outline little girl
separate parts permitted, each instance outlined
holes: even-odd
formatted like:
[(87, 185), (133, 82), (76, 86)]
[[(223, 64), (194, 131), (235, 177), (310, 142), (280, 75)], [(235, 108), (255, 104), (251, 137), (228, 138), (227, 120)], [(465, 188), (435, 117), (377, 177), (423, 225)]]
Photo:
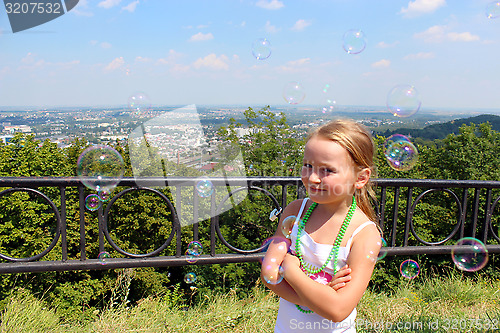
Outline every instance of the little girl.
[[(382, 243), (371, 201), (374, 196), (370, 180), (373, 168), (374, 144), (368, 131), (361, 125), (353, 121), (337, 120), (320, 127), (310, 134), (305, 146), (301, 178), (310, 198), (292, 201), (284, 210), (274, 239), (270, 244), (263, 262), (262, 276), (265, 284), (280, 297), (279, 310), (274, 332), (355, 332), (356, 307), (369, 282)], [(288, 216), (297, 216), (288, 240), (282, 237), (282, 221)], [(279, 269), (281, 280), (273, 272)], [(290, 249), (287, 254), (287, 245)]]

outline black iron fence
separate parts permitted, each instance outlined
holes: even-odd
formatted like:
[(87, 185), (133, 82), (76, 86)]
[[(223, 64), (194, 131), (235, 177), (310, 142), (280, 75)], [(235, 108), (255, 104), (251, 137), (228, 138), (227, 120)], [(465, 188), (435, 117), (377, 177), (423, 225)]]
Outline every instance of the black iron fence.
[[(54, 217), (53, 238), (48, 247), (31, 256), (19, 257), (8, 255), (0, 248), (0, 273), (110, 269), (136, 267), (186, 266), (189, 262), (182, 250), (182, 234), (186, 229), (180, 225), (182, 211), (181, 192), (183, 188), (193, 188), (193, 193), (199, 178), (167, 178), (168, 187), (177, 193), (176, 200), (157, 189), (166, 184), (165, 178), (142, 178), (139, 183), (135, 178), (123, 178), (118, 185), (123, 189), (96, 211), (98, 222), (98, 245), (100, 252), (109, 247), (121, 254), (121, 258), (107, 258), (105, 265), (98, 258), (88, 258), (89, 239), (86, 233), (85, 208), (86, 189), (78, 178), (22, 178), (6, 177), (0, 179), (0, 200), (14, 193), (26, 193), (42, 201)], [(500, 253), (499, 222), (500, 181), (392, 179), (375, 179), (378, 198), (376, 206), (379, 216), (379, 222), (387, 244), (386, 255), (450, 254), (455, 240), (465, 237), (473, 237), (482, 241), (490, 253)], [(171, 212), (171, 231), (160, 246), (148, 253), (132, 253), (120, 247), (113, 239), (108, 229), (108, 223), (113, 206), (119, 198), (134, 191), (146, 191), (162, 200)], [(209, 235), (203, 235), (211, 240), (209, 248), (197, 258), (196, 264), (205, 264), (258, 261), (263, 255), (261, 247), (241, 250), (224, 237), (219, 224), (221, 205), (213, 196), (210, 202)], [(229, 200), (239, 191), (257, 191), (270, 199), (273, 207), (279, 209), (295, 198), (303, 198), (306, 194), (298, 177), (251, 177), (247, 178), (234, 178), (230, 180), (231, 188), (221, 202)], [(68, 236), (67, 219), (70, 214), (79, 216), (79, 254), (77, 259), (68, 257)], [(193, 208), (193, 221), (189, 225), (193, 240), (199, 240), (198, 196), (194, 195), (191, 204)], [(68, 211), (66, 196), (69, 189), (77, 190), (79, 204), (77, 212)], [(212, 178), (211, 182), (215, 188), (228, 188), (228, 179)], [(166, 247), (175, 247), (175, 255), (164, 255)], [(45, 193), (49, 189), (57, 192), (57, 201)], [(429, 225), (439, 226), (439, 237), (429, 229)], [(56, 260), (47, 260), (47, 253), (59, 253)], [(225, 249), (224, 253), (218, 253), (221, 244)], [(4, 218), (9, 213), (5, 210), (0, 215)], [(276, 188), (280, 189), (278, 196)]]

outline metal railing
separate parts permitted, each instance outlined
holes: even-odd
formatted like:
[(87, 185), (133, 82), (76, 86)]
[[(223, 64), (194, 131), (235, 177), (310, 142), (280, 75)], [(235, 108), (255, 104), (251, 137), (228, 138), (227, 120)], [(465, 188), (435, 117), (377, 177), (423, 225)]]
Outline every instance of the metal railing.
[[(97, 211), (99, 251), (104, 251), (105, 245), (122, 254), (124, 258), (108, 258), (105, 265), (99, 259), (87, 258), (88, 241), (85, 229), (85, 188), (78, 178), (22, 178), (6, 177), (0, 179), (0, 198), (19, 192), (26, 192), (45, 202), (55, 216), (54, 236), (49, 246), (35, 255), (23, 258), (14, 257), (0, 252), (0, 273), (56, 271), (177, 266), (188, 265), (186, 255), (182, 253), (182, 229), (180, 225), (181, 201), (173, 202), (158, 187), (165, 186), (165, 182), (180, 195), (182, 188), (190, 187), (194, 189), (199, 178), (140, 178), (141, 187), (137, 186), (137, 178), (123, 178), (118, 185), (124, 189)], [(380, 226), (387, 244), (385, 250), (388, 255), (444, 254), (451, 253), (453, 242), (464, 237), (473, 237), (482, 241), (491, 253), (500, 253), (500, 240), (494, 213), (500, 199), (500, 181), (389, 179), (374, 179), (378, 195), (377, 208)], [(169, 208), (172, 218), (172, 230), (161, 246), (148, 253), (131, 253), (119, 247), (110, 235), (108, 225), (112, 207), (119, 198), (133, 191), (146, 191), (160, 198)], [(219, 224), (220, 203), (213, 196), (210, 203), (210, 245), (208, 253), (198, 256), (195, 264), (231, 263), (257, 261), (263, 256), (262, 247), (246, 250), (234, 246), (224, 237)], [(232, 191), (222, 200), (227, 200), (239, 190), (257, 191), (269, 198), (275, 208), (283, 207), (292, 199), (305, 197), (306, 193), (298, 177), (252, 177), (248, 178), (231, 178)], [(450, 230), (446, 237), (436, 240), (430, 240), (419, 234), (423, 227), (416, 221), (420, 206), (430, 196), (439, 194), (446, 196), (451, 216), (456, 216), (455, 220), (442, 221)], [(79, 215), (79, 259), (70, 259), (68, 255), (67, 204), (66, 196), (69, 188), (77, 188), (79, 205), (78, 212), (69, 212)], [(193, 208), (195, 212), (192, 227), (193, 240), (198, 240), (199, 236), (197, 211), (198, 199), (194, 196)], [(57, 188), (59, 192), (58, 205), (39, 189)], [(43, 260), (47, 253), (60, 250), (60, 260)], [(227, 187), (227, 179), (215, 178), (211, 179), (214, 187)], [(170, 244), (175, 244), (175, 255), (161, 255)], [(218, 253), (217, 248), (221, 243), (229, 253)], [(281, 187), (281, 193), (277, 196), (268, 189)], [(234, 190), (235, 185), (240, 187)]]

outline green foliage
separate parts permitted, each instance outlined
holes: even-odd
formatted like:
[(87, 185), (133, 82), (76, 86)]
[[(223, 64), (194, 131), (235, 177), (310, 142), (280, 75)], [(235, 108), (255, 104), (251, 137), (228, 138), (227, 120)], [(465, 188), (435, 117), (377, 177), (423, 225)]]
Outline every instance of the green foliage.
[[(57, 315), (72, 320), (82, 322), (95, 319), (103, 309), (120, 312), (119, 308), (137, 304), (147, 297), (163, 298), (174, 308), (180, 308), (186, 304), (201, 304), (210, 292), (230, 292), (241, 297), (251, 291), (260, 274), (260, 262), (217, 265), (190, 265), (179, 267), (79, 272), (51, 272), (45, 273), (0, 275), (0, 296), (5, 307), (11, 291), (20, 287), (38, 295), (43, 294), (47, 302), (57, 307)], [(498, 166), (500, 162), (500, 134), (486, 123), (479, 125), (463, 125), (458, 133), (433, 141), (415, 140), (420, 155), (418, 162), (411, 170), (400, 172), (391, 169), (385, 160), (383, 150), (384, 136), (375, 137), (377, 174), (381, 178), (461, 179), (500, 180)], [(238, 136), (240, 124), (232, 119), (227, 127), (221, 127), (217, 135), (220, 142), (221, 157), (231, 161), (241, 149), (246, 176), (299, 176), (305, 138), (288, 125), (284, 115), (271, 112), (269, 106), (257, 111), (249, 108), (244, 112), (249, 133)], [(108, 225), (110, 236), (119, 247), (130, 253), (148, 253), (160, 247), (171, 234), (173, 217), (166, 204), (155, 194), (143, 190), (127, 193), (117, 200), (110, 211)], [(49, 245), (55, 234), (55, 218), (48, 204), (42, 199), (26, 192), (14, 192), (0, 198), (0, 252), (13, 257), (27, 257), (39, 253)], [(0, 144), (0, 176), (76, 177), (76, 162), (80, 153), (90, 144), (84, 139), (76, 139), (71, 146), (63, 149), (48, 141), (42, 143), (29, 136), (17, 134), (9, 145)], [(232, 246), (245, 250), (255, 249), (274, 233), (277, 223), (269, 220), (269, 214), (276, 206), (268, 197), (258, 190), (240, 191), (227, 201), (228, 209), (219, 216), (220, 233)], [(458, 218), (458, 205), (449, 193), (436, 192), (424, 196), (416, 207), (413, 218), (415, 230), (424, 241), (435, 242), (441, 240), (451, 232)], [(198, 233), (206, 255), (209, 251), (211, 226), (210, 215), (210, 199), (199, 198), (199, 209), (197, 213), (192, 206), (182, 207), (182, 252), (194, 236), (192, 221), (199, 212)], [(80, 226), (79, 195), (76, 188), (66, 188), (68, 259), (80, 259)], [(405, 220), (407, 189), (402, 188), (398, 205), (398, 228), (393, 236), (392, 225), (395, 191), (388, 188), (383, 232), (386, 239), (394, 240), (397, 246), (402, 245), (405, 230), (401, 221)], [(376, 265), (371, 284), (373, 290), (382, 291), (397, 287), (400, 283), (399, 264), (404, 260), (399, 257), (387, 257)], [(199, 177), (204, 174), (193, 168), (148, 158), (149, 154), (158, 155), (153, 151), (149, 151), (146, 142), (140, 142), (133, 149), (144, 156), (142, 162), (145, 174), (154, 173), (161, 165), (161, 176), (167, 169), (186, 176)], [(97, 212), (85, 211), (86, 258), (97, 258), (99, 252)], [(420, 255), (417, 259), (423, 270), (442, 273), (453, 268), (450, 258)], [(160, 190), (175, 204), (176, 199), (193, 198), (194, 189), (186, 187), (181, 190), (180, 198), (168, 188)], [(126, 165), (125, 176), (132, 176), (129, 146), (114, 145), (122, 156)], [(56, 188), (39, 188), (60, 208), (60, 190)], [(265, 190), (273, 194), (281, 206), (283, 188), (279, 186), (264, 186)], [(498, 260), (497, 256), (490, 256), (490, 265), (483, 270), (492, 276), (499, 276), (495, 268)], [(186, 272), (195, 272), (199, 278), (194, 286), (182, 282)], [(60, 243), (43, 260), (60, 260)], [(160, 255), (174, 255), (177, 251), (174, 240)], [(286, 189), (289, 202), (297, 197), (297, 189), (291, 186)], [(216, 253), (233, 253), (219, 241), (216, 245)], [(484, 218), (484, 192), (479, 199), (479, 217)], [(114, 257), (123, 257), (106, 244), (106, 250)], [(412, 200), (416, 198), (423, 190), (413, 189)], [(219, 203), (225, 193), (215, 193), (215, 200)], [(493, 224), (498, 230), (500, 222), (494, 213)], [(417, 240), (410, 234), (409, 245), (417, 245)], [(111, 195), (115, 195), (126, 188), (118, 187)], [(231, 322), (236, 325), (240, 317), (236, 315)], [(467, 214), (471, 216), (473, 208), (469, 204)], [(472, 200), (475, 194), (472, 190), (467, 193)], [(496, 198), (500, 192), (495, 190), (491, 197)], [(461, 191), (453, 190), (460, 199)], [(85, 195), (91, 193), (85, 188)]]
[(242, 125), (231, 119), (228, 127), (221, 127), (218, 134), (221, 138), (229, 140), (233, 142), (239, 142), (244, 158), (247, 174), (249, 176), (295, 176), (300, 168), (301, 164), (304, 141), (297, 132), (293, 131), (287, 123), (284, 113), (274, 114), (268, 105), (262, 109), (258, 111), (248, 108), (244, 113), (246, 121), (248, 124), (249, 133), (238, 138), (236, 134), (236, 128)]
[[(192, 293), (200, 299), (197, 303), (190, 305), (180, 298), (180, 293), (177, 285), (170, 289), (170, 293), (160, 297), (146, 297), (132, 307), (116, 307), (106, 308), (83, 321), (67, 320), (60, 311), (42, 298), (35, 297), (29, 291), (21, 289), (11, 295), (0, 315), (0, 331), (8, 333), (13, 332), (131, 332), (242, 332), (269, 332), (273, 330), (278, 309), (278, 297), (260, 286), (252, 285), (245, 296), (241, 298), (233, 289), (223, 293), (212, 291), (202, 292), (194, 288)], [(404, 332), (408, 331), (429, 332), (446, 332), (450, 331), (473, 332), (493, 331), (498, 328), (500, 317), (498, 305), (500, 301), (500, 280), (485, 276), (473, 279), (454, 272), (448, 275), (423, 274), (417, 279), (409, 281), (401, 278), (394, 284), (394, 288), (383, 291), (374, 291), (370, 289), (365, 292), (357, 309), (356, 330), (360, 332)], [(451, 329), (453, 324), (458, 329)]]
[(59, 316), (42, 301), (38, 300), (35, 296), (25, 289), (18, 289), (9, 296), (7, 306), (2, 312), (0, 318), (0, 332), (38, 332), (43, 333), (52, 331), (60, 324)]

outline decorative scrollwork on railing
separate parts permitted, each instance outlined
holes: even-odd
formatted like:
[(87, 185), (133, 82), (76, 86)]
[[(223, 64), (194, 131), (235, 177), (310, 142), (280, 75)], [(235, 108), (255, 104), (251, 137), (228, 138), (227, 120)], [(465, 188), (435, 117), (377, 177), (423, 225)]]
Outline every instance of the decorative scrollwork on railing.
[[(425, 191), (418, 195), (414, 201), (410, 209), (409, 214), (409, 219), (410, 229), (413, 236), (420, 242), (426, 245), (439, 245), (444, 243), (452, 238), (459, 230), (463, 223), (462, 216), (462, 206), (460, 201), (456, 194), (452, 191), (448, 189), (444, 188), (433, 188)], [(429, 193), (435, 192), (440, 191), (448, 193), (454, 198), (457, 205), (459, 214), (458, 213), (459, 218), (453, 230), (444, 239), (434, 242), (430, 242), (426, 241), (419, 237), (415, 229), (413, 218), (416, 206), (423, 197)]]
[(494, 238), (495, 239), (500, 242), (500, 226), (499, 229), (496, 231), (494, 230), (492, 222), (492, 216), (494, 211), (497, 204), (500, 200), (500, 196), (498, 196), (495, 200), (491, 206), (489, 210), (486, 214), (487, 223), (492, 234)]
[(61, 230), (62, 226), (61, 221), (61, 217), (58, 209), (56, 205), (44, 194), (37, 190), (29, 188), (8, 188), (0, 193), (0, 198), (8, 194), (15, 192), (26, 192), (34, 194), (39, 197), (46, 201), (51, 208), (54, 213), (56, 220), (56, 231), (54, 237), (52, 241), (46, 249), (39, 253), (33, 256), (24, 258), (19, 258), (13, 257), (0, 253), (0, 258), (6, 260), (13, 262), (26, 262), (35, 261), (43, 257), (53, 249), (57, 243), (61, 234)]
[[(177, 214), (175, 209), (173, 205), (169, 199), (162, 193), (154, 189), (150, 188), (140, 187), (142, 188), (135, 187), (131, 187), (133, 188), (128, 188), (122, 191), (112, 198), (112, 199), (106, 207), (103, 217), (103, 232), (107, 241), (113, 249), (122, 254), (128, 257), (133, 258), (140, 258), (157, 256), (169, 245), (173, 238), (177, 230), (179, 230), (179, 222)], [(109, 212), (114, 203), (121, 197), (126, 194), (133, 191), (147, 191), (159, 196), (167, 205), (173, 217), (173, 221), (172, 230), (169, 236), (162, 245), (153, 251), (148, 253), (138, 254), (131, 253), (126, 251), (118, 246), (114, 241), (109, 233), (108, 226), (108, 222)]]
[(230, 244), (224, 237), (220, 229), (219, 221), (218, 217), (226, 201), (232, 196), (239, 192), (247, 190), (254, 190), (259, 191), (263, 193), (271, 199), (276, 209), (281, 208), (277, 200), (272, 193), (260, 187), (254, 186), (249, 186), (247, 187), (240, 187), (228, 193), (217, 207), (216, 212), (215, 225), (215, 229), (219, 239), (226, 247), (233, 251), (238, 253), (243, 254), (257, 253), (263, 250), (264, 245), (257, 248), (248, 250), (240, 249)]

